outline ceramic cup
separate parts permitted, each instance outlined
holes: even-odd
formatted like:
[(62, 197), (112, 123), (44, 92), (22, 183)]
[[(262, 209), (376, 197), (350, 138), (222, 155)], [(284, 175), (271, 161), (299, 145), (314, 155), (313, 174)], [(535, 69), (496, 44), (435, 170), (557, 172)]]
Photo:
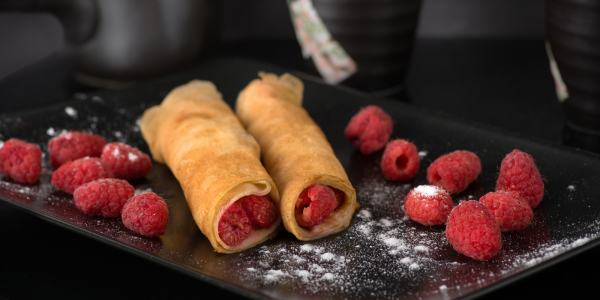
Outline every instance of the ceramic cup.
[(568, 90), (568, 97), (563, 103), (563, 107), (568, 126), (597, 133), (600, 138), (600, 0), (545, 0), (545, 6), (547, 39), (550, 45), (553, 56), (561, 76)]
[(358, 72), (342, 82), (342, 84), (380, 96), (386, 96), (397, 93), (404, 89), (404, 80), (414, 42), (421, 4), (421, 0), (313, 0), (314, 7), (332, 35), (355, 61), (358, 67)]

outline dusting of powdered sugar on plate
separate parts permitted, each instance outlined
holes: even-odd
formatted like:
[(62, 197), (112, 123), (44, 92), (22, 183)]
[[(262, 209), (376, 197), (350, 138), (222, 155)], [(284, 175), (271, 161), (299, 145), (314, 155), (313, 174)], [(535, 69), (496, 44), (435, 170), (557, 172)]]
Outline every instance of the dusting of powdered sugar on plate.
[(597, 238), (600, 221), (587, 227), (585, 236), (576, 239), (566, 238), (556, 240), (544, 235), (536, 239), (522, 237), (517, 233), (504, 234), (503, 251), (487, 262), (480, 262), (456, 253), (446, 239), (444, 226), (423, 226), (406, 218), (401, 208), (404, 197), (415, 185), (391, 183), (380, 183), (373, 181), (364, 183), (356, 187), (358, 199), (362, 202), (349, 228), (342, 233), (322, 239), (305, 242), (293, 240), (259, 246), (241, 253), (234, 258), (229, 258), (230, 264), (237, 266), (232, 270), (243, 283), (266, 291), (275, 286), (283, 286), (293, 294), (326, 296), (323, 298), (398, 298), (411, 299), (439, 297), (443, 299), (457, 298), (553, 258), (563, 253)]

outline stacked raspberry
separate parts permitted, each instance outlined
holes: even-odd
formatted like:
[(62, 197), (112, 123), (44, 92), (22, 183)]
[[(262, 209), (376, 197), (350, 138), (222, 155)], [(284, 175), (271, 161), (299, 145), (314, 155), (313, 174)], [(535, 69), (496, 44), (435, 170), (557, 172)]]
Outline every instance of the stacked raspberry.
[(107, 143), (103, 137), (92, 134), (70, 131), (53, 138), (49, 141), (48, 146), (51, 165), (57, 169), (52, 176), (52, 182), (56, 187), (69, 193), (73, 193), (78, 186), (100, 178), (116, 178), (128, 180), (144, 177), (150, 172), (152, 164), (149, 156), (138, 149), (122, 143)]
[(539, 203), (543, 194), (543, 184), (539, 171), (530, 155), (516, 149), (503, 159), (495, 192), (489, 192), (477, 201), (464, 201), (454, 208), (449, 194), (455, 194), (465, 189), (477, 176), (481, 170), (480, 160), (475, 154), (467, 151), (456, 151), (441, 157), (432, 163), (428, 170), (427, 178), (432, 186), (419, 186), (408, 193), (404, 202), (404, 209), (407, 217), (417, 222), (428, 226), (446, 223), (446, 237), (457, 252), (478, 260), (488, 260), (499, 252), (501, 245), (501, 232), (509, 232), (526, 228), (533, 220), (533, 210)]
[(99, 157), (106, 142), (104, 138), (98, 135), (90, 134), (82, 132), (71, 131), (59, 135), (51, 139), (48, 144), (48, 148), (51, 166), (56, 169), (66, 162), (85, 157)]
[(105, 145), (102, 150), (101, 159), (108, 164), (113, 171), (116, 178), (128, 180), (137, 179), (144, 177), (151, 171), (152, 163), (149, 156), (138, 149), (122, 143), (110, 143)]
[(505, 191), (512, 191), (518, 193), (530, 205), (532, 209), (538, 206), (543, 197), (544, 191), (544, 185), (539, 171), (532, 157), (527, 153), (515, 149), (504, 158), (501, 164), (500, 172), (497, 180), (496, 191), (504, 190)]
[(149, 156), (138, 149), (122, 143), (107, 143), (103, 137), (96, 135), (80, 132), (66, 132), (50, 140), (48, 146), (51, 165), (56, 169), (52, 175), (52, 183), (58, 188), (73, 195), (76, 207), (86, 214), (107, 217), (121, 217), (125, 226), (142, 235), (151, 236), (163, 235), (168, 221), (168, 209), (164, 200), (154, 193), (147, 193), (135, 196), (135, 189), (127, 180), (142, 178), (150, 172), (152, 164)]
[(495, 192), (491, 192), (481, 197), (479, 201), (487, 207), (492, 214), (498, 224), (501, 231), (505, 232), (523, 229), (529, 225), (533, 218), (533, 213), (532, 209), (527, 202), (516, 193), (505, 191), (497, 191)]

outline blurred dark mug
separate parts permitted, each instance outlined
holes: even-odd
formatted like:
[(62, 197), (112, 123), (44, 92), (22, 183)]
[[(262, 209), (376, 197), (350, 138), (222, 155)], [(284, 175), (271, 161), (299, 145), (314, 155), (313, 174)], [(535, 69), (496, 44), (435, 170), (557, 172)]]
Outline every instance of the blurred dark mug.
[(190, 67), (213, 49), (217, 39), (216, 21), (217, 13), (216, 0), (7, 0), (0, 4), (1, 9), (28, 11), (42, 11), (51, 13), (57, 17), (64, 29), (65, 43), (61, 50), (75, 69), (77, 80), (90, 85), (105, 87), (117, 87), (136, 81), (170, 73)]
[(563, 107), (568, 126), (594, 131), (600, 138), (600, 0), (546, 0), (545, 4), (546, 16), (546, 34), (554, 58), (561, 76), (567, 88), (569, 96), (563, 103)]
[(391, 96), (404, 90), (404, 80), (413, 46), (421, 5), (421, 0), (313, 0), (314, 7), (334, 39), (338, 42), (357, 64), (359, 71), (345, 80), (341, 84), (372, 93), (376, 96)]

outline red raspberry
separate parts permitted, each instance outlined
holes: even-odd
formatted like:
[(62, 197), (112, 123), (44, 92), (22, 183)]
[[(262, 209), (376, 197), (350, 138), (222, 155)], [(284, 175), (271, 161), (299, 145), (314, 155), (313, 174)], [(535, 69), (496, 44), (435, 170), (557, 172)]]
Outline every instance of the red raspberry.
[(380, 108), (374, 105), (370, 105), (361, 110), (355, 115), (351, 119), (344, 132), (346, 137), (356, 148), (360, 150), (362, 154), (367, 155), (383, 148), (389, 139), (393, 129), (392, 118)]
[(494, 217), (501, 231), (505, 232), (522, 229), (528, 226), (533, 218), (533, 211), (526, 201), (517, 194), (513, 192), (503, 191), (489, 192), (478, 200), (485, 205)]
[(539, 171), (531, 155), (522, 151), (515, 149), (502, 160), (500, 171), (496, 186), (496, 191), (503, 190), (516, 192), (529, 203), (532, 209), (538, 206), (543, 197), (544, 191), (544, 185)]
[(302, 191), (298, 198), (295, 211), (297, 224), (304, 227), (309, 227), (323, 223), (328, 216), (334, 211), (338, 204), (335, 194), (331, 188), (323, 185), (311, 185)]
[(405, 181), (414, 177), (418, 171), (420, 162), (420, 160), (416, 146), (412, 143), (401, 139), (397, 139), (387, 144), (382, 157), (381, 165), (382, 171), (387, 180), (396, 181)]
[(451, 197), (446, 191), (439, 187), (430, 185), (422, 185), (411, 190), (405, 198), (404, 203), (404, 207), (405, 213), (408, 218), (426, 226), (439, 225), (445, 223), (454, 206)]
[(38, 146), (18, 139), (12, 138), (5, 142), (0, 149), (0, 173), (4, 174), (12, 178), (17, 182), (33, 184), (37, 181), (41, 173), (42, 168), (41, 164), (42, 156), (42, 152)]
[(96, 215), (106, 217), (119, 217), (124, 206), (128, 199), (134, 196), (135, 192), (135, 188), (125, 180), (110, 178), (105, 178), (92, 181), (81, 185), (74, 192), (74, 200), (78, 209), (89, 215)]
[(332, 187), (328, 187), (332, 189), (335, 195), (336, 200), (337, 204), (336, 205), (336, 209), (341, 206), (343, 205), (346, 195), (344, 192), (338, 189)]
[(141, 178), (147, 175), (151, 171), (152, 163), (149, 156), (138, 149), (122, 143), (115, 142), (113, 143), (106, 144), (102, 150), (101, 160), (107, 162), (113, 171), (116, 178), (124, 179), (128, 180)]
[(262, 196), (250, 195), (242, 198), (237, 201), (246, 213), (254, 228), (255, 227), (265, 227), (270, 225), (277, 217), (277, 211), (269, 196), (268, 195)]
[(121, 214), (122, 220), (126, 227), (141, 235), (152, 237), (163, 235), (167, 227), (169, 220), (169, 213), (167, 205), (161, 197), (151, 191), (133, 196), (126, 202)]
[(448, 218), (446, 226), (446, 236), (456, 251), (472, 258), (483, 261), (487, 260), (494, 256), (500, 249), (502, 244), (501, 237), (501, 232), (498, 225), (489, 210), (482, 203), (472, 200), (470, 201), (464, 201), (454, 208)]
[(105, 139), (101, 136), (80, 132), (73, 132), (64, 133), (49, 140), (48, 150), (52, 167), (56, 169), (66, 162), (85, 157), (100, 157), (102, 152), (102, 148), (106, 143)]
[(109, 166), (98, 158), (86, 157), (67, 162), (59, 167), (52, 175), (52, 184), (58, 188), (72, 194), (76, 188), (85, 183), (102, 178), (114, 178), (113, 173)]
[(239, 244), (249, 236), (252, 229), (252, 224), (245, 211), (236, 200), (236, 202), (229, 206), (220, 219), (218, 225), (219, 236), (224, 243), (229, 246), (235, 246)]
[(445, 155), (444, 155), (435, 160), (427, 169), (427, 179), (431, 185), (439, 186), (451, 194), (456, 194), (466, 189), (471, 182), (475, 180), (481, 171), (481, 163), (479, 157), (473, 152), (462, 150), (458, 150)]

